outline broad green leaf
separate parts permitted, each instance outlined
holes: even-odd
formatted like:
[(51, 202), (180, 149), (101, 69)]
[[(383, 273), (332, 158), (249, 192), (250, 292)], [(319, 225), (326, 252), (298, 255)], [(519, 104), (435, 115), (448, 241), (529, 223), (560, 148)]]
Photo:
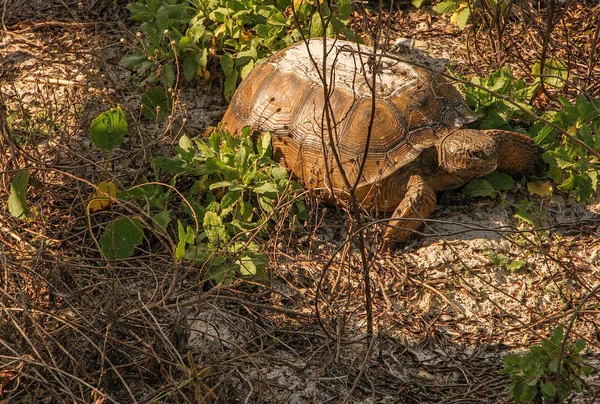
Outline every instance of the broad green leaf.
[(578, 122), (581, 124), (590, 121), (599, 117), (600, 115), (600, 103), (597, 101), (590, 101), (581, 93), (577, 99), (576, 105), (578, 113)]
[(121, 144), (128, 129), (128, 124), (124, 112), (120, 107), (116, 107), (102, 113), (92, 121), (90, 128), (91, 138), (94, 144), (99, 148), (103, 150), (112, 150)]
[(253, 189), (254, 192), (258, 194), (263, 195), (274, 197), (277, 195), (277, 188), (274, 183), (268, 182), (267, 182)]
[[(259, 157), (263, 158), (268, 157), (266, 158), (271, 158), (272, 154), (272, 149), (271, 136), (270, 132), (264, 132), (261, 136), (257, 145)], [(243, 129), (249, 128), (251, 131), (251, 127), (248, 126)]]
[(256, 63), (252, 60), (251, 60), (247, 62), (247, 63), (240, 67), (239, 72), (240, 70), (240, 78), (243, 80), (247, 75), (254, 68), (255, 64)]
[(455, 10), (459, 8), (460, 4), (460, 0), (447, 0), (449, 1), (444, 1), (438, 4), (431, 8), (435, 11), (440, 14), (445, 14), (454, 12)]
[(453, 23), (462, 30), (465, 28), (468, 22), (471, 12), (471, 11), (468, 5), (464, 7), (461, 7), (459, 10), (455, 11), (451, 19), (452, 24)]
[(170, 93), (166, 92), (160, 88), (153, 88), (145, 92), (142, 98), (142, 114), (147, 120), (153, 121), (157, 119), (157, 118), (164, 119), (169, 116), (171, 109), (172, 102)]
[(554, 330), (550, 339), (551, 342), (556, 345), (560, 345), (562, 343), (564, 334), (563, 327), (561, 326), (557, 326)]
[(218, 181), (220, 182), (215, 182), (211, 184), (210, 183), (209, 189), (212, 190), (220, 188), (225, 188), (229, 187), (232, 183), (231, 181)]
[(505, 364), (511, 367), (518, 367), (520, 363), (521, 359), (521, 356), (519, 355), (512, 354), (510, 355), (505, 356), (503, 360), (504, 360)]
[(412, 3), (414, 7), (418, 9), (419, 8), (420, 8), (424, 1), (425, 0), (411, 0)]
[(506, 269), (509, 271), (516, 271), (520, 270), (524, 265), (525, 267), (526, 262), (521, 260), (514, 260), (506, 265)]
[(226, 76), (230, 76), (233, 74), (234, 68), (234, 60), (233, 56), (229, 53), (226, 53), (221, 56), (220, 63), (222, 69)]
[(470, 198), (483, 197), (488, 197), (495, 198), (500, 194), (486, 179), (480, 178), (475, 178), (468, 183), (464, 188), (464, 192), (466, 196)]
[(203, 227), (209, 241), (213, 246), (222, 246), (226, 244), (229, 240), (229, 235), (228, 235), (222, 220), (220, 216), (216, 213), (208, 210), (205, 214), (203, 222)]
[(289, 178), (289, 174), (287, 169), (281, 166), (274, 166), (271, 171), (272, 175), (275, 180), (282, 180), (287, 179)]
[(226, 76), (224, 84), (224, 95), (226, 99), (227, 100), (231, 100), (235, 92), (239, 75), (238, 70), (233, 69), (232, 74)]
[(584, 350), (586, 346), (586, 342), (584, 339), (578, 338), (573, 346), (573, 352), (575, 353), (579, 353)]
[(222, 284), (227, 285), (231, 283), (234, 276), (235, 275), (233, 270), (230, 266), (226, 265), (221, 265), (216, 262), (212, 262), (207, 272), (207, 276), (217, 284)]
[(176, 74), (172, 64), (170, 63), (169, 63), (165, 65), (163, 69), (163, 73), (169, 85), (173, 85), (173, 82), (174, 84), (176, 78)]
[(132, 256), (136, 247), (143, 242), (143, 227), (140, 220), (134, 217), (122, 217), (108, 224), (103, 235), (100, 239), (99, 242), (103, 252), (108, 259), (121, 259), (128, 258)]
[(568, 79), (569, 71), (566, 65), (561, 61), (555, 58), (552, 58), (545, 61), (545, 64), (543, 74), (541, 72), (541, 65), (539, 61), (535, 63), (532, 69), (532, 74), (537, 75), (541, 75), (543, 80), (547, 85), (558, 88), (563, 86), (565, 81)]
[(323, 28), (320, 14), (315, 12), (312, 17), (312, 18), (310, 26), (310, 37), (320, 37), (324, 35), (324, 30)]
[(519, 398), (520, 402), (528, 403), (534, 400), (538, 393), (538, 391), (537, 387), (533, 386), (525, 385), (522, 393)]
[(243, 276), (254, 276), (258, 274), (257, 271), (257, 267), (253, 261), (251, 257), (246, 256), (242, 256), (236, 263), (239, 267), (240, 274)]
[(148, 59), (146, 55), (131, 55), (133, 56), (128, 56), (122, 59), (121, 63), (120, 63), (122, 67), (126, 68), (131, 70), (139, 68), (144, 62), (148, 61)]
[(539, 131), (535, 137), (535, 140), (536, 144), (543, 146), (550, 142), (554, 141), (556, 136), (559, 132), (554, 128), (548, 125), (546, 126), (545, 126)]
[(491, 185), (495, 190), (500, 191), (508, 191), (514, 189), (515, 185), (514, 179), (509, 175), (505, 173), (499, 171), (495, 171), (484, 177)]
[(172, 174), (176, 174), (181, 173), (185, 171), (184, 167), (184, 161), (178, 158), (168, 158), (164, 156), (158, 156), (153, 159), (151, 164), (154, 170), (156, 171), (160, 170), (166, 173)]
[(153, 220), (154, 218), (153, 226), (156, 230), (162, 233), (164, 233), (172, 219), (171, 218), (171, 211), (169, 210), (164, 210), (152, 216)]
[(11, 215), (16, 218), (21, 219), (28, 215), (27, 190), (29, 178), (29, 170), (21, 170), (16, 172), (10, 185), (10, 191), (8, 199), (8, 209)]
[(199, 66), (198, 64), (193, 57), (184, 57), (183, 66), (183, 74), (185, 79), (189, 82), (193, 80), (197, 75), (197, 70)]

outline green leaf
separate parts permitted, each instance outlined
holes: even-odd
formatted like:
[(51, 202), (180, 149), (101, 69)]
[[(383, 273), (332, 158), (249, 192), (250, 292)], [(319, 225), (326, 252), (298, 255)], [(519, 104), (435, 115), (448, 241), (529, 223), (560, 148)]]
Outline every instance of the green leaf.
[(431, 8), (435, 11), (440, 14), (444, 14), (451, 13), (458, 9), (460, 4), (460, 0), (450, 0), (448, 1), (444, 1), (438, 4)]
[(144, 62), (148, 61), (148, 59), (146, 55), (131, 55), (133, 56), (128, 56), (122, 59), (121, 63), (121, 66), (127, 69), (133, 70), (139, 68)]
[(103, 235), (100, 239), (99, 242), (103, 252), (108, 259), (119, 259), (128, 258), (132, 256), (136, 247), (143, 242), (143, 227), (140, 220), (134, 217), (122, 217), (108, 224)]
[(243, 80), (247, 75), (254, 68), (255, 64), (255, 63), (252, 59), (245, 64), (239, 68), (240, 74), (240, 78)]
[(183, 70), (184, 78), (189, 82), (193, 80), (196, 76), (196, 72), (199, 66), (195, 59), (191, 57), (186, 57), (183, 62)]
[(167, 118), (170, 114), (172, 102), (170, 93), (166, 93), (162, 88), (153, 88), (145, 92), (142, 98), (142, 114), (147, 120), (154, 121), (158, 118), (163, 119)]
[(514, 205), (515, 212), (514, 217), (521, 221), (526, 223), (533, 227), (538, 226), (539, 218), (539, 207), (537, 207), (531, 202), (527, 200), (522, 200), (516, 205)]
[(538, 391), (537, 387), (533, 386), (525, 385), (523, 391), (523, 392), (518, 399), (521, 402), (525, 403), (529, 403), (533, 401), (536, 397), (538, 393)]
[(480, 178), (475, 178), (468, 183), (464, 188), (465, 195), (469, 198), (483, 197), (487, 197), (496, 198), (499, 194), (490, 183), (486, 179)]
[(495, 171), (484, 177), (496, 191), (508, 191), (514, 189), (515, 185), (514, 179), (509, 175), (505, 173), (499, 171)]
[(551, 126), (547, 125), (540, 130), (539, 131), (535, 137), (535, 140), (536, 144), (543, 146), (550, 142), (554, 141), (558, 132), (556, 129)]
[(168, 84), (171, 86), (175, 81), (176, 76), (175, 71), (172, 64), (171, 65), (170, 63), (165, 65), (163, 69), (163, 73), (166, 79)]
[(516, 271), (520, 270), (524, 265), (525, 267), (526, 262), (521, 260), (514, 260), (506, 265), (506, 269), (510, 271)]
[(176, 174), (184, 172), (185, 170), (183, 166), (185, 162), (181, 159), (177, 158), (168, 158), (164, 156), (156, 156), (152, 161), (151, 165), (155, 171), (161, 170), (166, 173), (172, 174)]
[(468, 6), (463, 8), (459, 11), (455, 21), (456, 25), (462, 30), (465, 28), (468, 22), (471, 12), (470, 8)]
[(576, 102), (576, 106), (578, 113), (578, 122), (581, 124), (591, 121), (595, 119), (600, 115), (599, 106), (597, 102), (591, 102), (582, 94), (580, 94)]
[(557, 326), (554, 330), (550, 339), (550, 341), (554, 344), (558, 346), (562, 343), (564, 334), (563, 327), (561, 326)]
[(556, 389), (554, 385), (551, 381), (548, 381), (541, 386), (541, 390), (542, 394), (548, 399), (551, 400), (555, 398), (557, 393)]
[(211, 211), (206, 211), (203, 222), (203, 227), (209, 241), (213, 246), (221, 246), (226, 244), (229, 240), (229, 235), (228, 235), (222, 220), (220, 216), (216, 213)]
[(552, 58), (545, 61), (545, 64), (543, 74), (540, 73), (540, 61), (536, 62), (532, 68), (532, 73), (535, 75), (542, 75), (543, 82), (548, 85), (557, 88), (563, 87), (565, 81), (568, 79), (569, 71), (566, 65), (561, 61), (555, 58)]
[(277, 181), (282, 180), (286, 180), (289, 178), (289, 174), (287, 169), (281, 166), (274, 166), (271, 171), (273, 178)]
[(316, 12), (315, 12), (312, 17), (310, 28), (310, 37), (320, 37), (324, 35), (324, 31), (322, 23), (320, 14)]
[(176, 250), (176, 257), (178, 260), (182, 259), (185, 255), (185, 249), (187, 244), (192, 245), (194, 244), (194, 231), (189, 225), (185, 229), (182, 222), (178, 220), (178, 237), (179, 241)]
[(224, 93), (225, 99), (229, 101), (233, 96), (235, 92), (239, 75), (238, 70), (233, 70), (231, 74), (226, 76), (224, 84)]
[(29, 170), (21, 170), (16, 172), (10, 185), (10, 191), (8, 199), (8, 209), (11, 215), (16, 218), (21, 219), (28, 215), (27, 191), (29, 176)]
[(167, 210), (164, 210), (152, 216), (152, 217), (154, 221), (153, 226), (156, 230), (162, 233), (166, 232), (166, 230), (168, 226), (172, 219), (171, 218), (171, 211)]
[(253, 189), (254, 192), (260, 195), (263, 195), (271, 197), (276, 197), (278, 192), (277, 188), (274, 183), (268, 182), (267, 182)]
[(217, 284), (222, 284), (227, 285), (231, 283), (235, 274), (231, 267), (227, 265), (219, 265), (213, 262), (209, 268), (207, 272), (207, 276)]
[(425, 1), (423, 0), (411, 0), (412, 3), (415, 8), (419, 9), (423, 3)]
[[(272, 154), (272, 147), (271, 136), (270, 132), (264, 132), (261, 136), (257, 144), (257, 148), (258, 152), (260, 158), (271, 158)], [(253, 129), (249, 126), (243, 128), (243, 132), (247, 127), (250, 132)]]
[(122, 143), (125, 134), (128, 130), (128, 124), (124, 112), (120, 107), (116, 107), (102, 113), (92, 121), (90, 128), (91, 138), (94, 144), (99, 148), (103, 150), (112, 150), (117, 147)]
[(239, 267), (240, 274), (243, 276), (254, 276), (258, 274), (257, 266), (254, 263), (251, 257), (247, 256), (242, 256), (236, 263)]
[(513, 355), (508, 355), (504, 357), (504, 362), (507, 366), (517, 368), (519, 367), (521, 359), (520, 355), (511, 354)]
[(234, 60), (233, 56), (229, 53), (224, 53), (226, 54), (223, 54), (220, 60), (220, 65), (222, 69), (226, 76), (230, 76), (233, 74), (234, 68)]
[(586, 345), (586, 341), (583, 339), (579, 338), (579, 340), (578, 338), (573, 346), (573, 352), (575, 353), (579, 353), (585, 349)]

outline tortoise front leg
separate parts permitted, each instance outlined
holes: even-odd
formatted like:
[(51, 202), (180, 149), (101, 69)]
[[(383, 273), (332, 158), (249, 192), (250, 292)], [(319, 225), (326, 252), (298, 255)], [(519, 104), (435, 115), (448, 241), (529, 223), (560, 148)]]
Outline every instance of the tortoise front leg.
[(435, 192), (427, 182), (420, 175), (414, 174), (409, 177), (406, 187), (406, 192), (404, 197), (392, 215), (393, 220), (388, 223), (388, 227), (384, 235), (384, 245), (383, 250), (385, 251), (394, 243), (406, 241), (414, 231), (420, 227), (423, 223), (423, 219), (427, 219), (434, 210), (436, 206), (436, 196)]

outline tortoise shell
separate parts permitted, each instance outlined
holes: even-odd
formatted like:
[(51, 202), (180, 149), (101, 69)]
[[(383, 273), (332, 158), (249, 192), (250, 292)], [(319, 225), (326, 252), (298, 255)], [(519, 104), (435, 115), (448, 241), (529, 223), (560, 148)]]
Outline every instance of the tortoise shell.
[[(240, 132), (243, 127), (249, 125), (256, 131), (271, 131), (274, 153), (308, 188), (332, 190), (343, 199), (349, 195), (347, 185), (357, 184), (356, 195), (369, 204), (381, 183), (417, 161), (424, 150), (434, 147), (437, 140), (450, 131), (476, 119), (452, 84), (440, 75), (428, 69), (382, 55), (373, 56), (372, 48), (345, 41), (328, 39), (326, 57), (326, 77), (329, 108), (325, 109), (324, 87), (322, 78), (324, 53), (323, 39), (310, 39), (308, 44), (300, 42), (275, 54), (250, 72), (240, 84), (223, 119), (223, 126), (232, 133)], [(332, 145), (337, 152), (348, 182), (344, 180), (332, 149)], [(395, 208), (398, 201), (391, 202), (378, 207), (387, 210)], [(360, 166), (367, 147), (366, 161), (359, 179)], [(374, 98), (372, 88), (374, 70), (376, 72)], [(367, 146), (370, 125), (372, 135)]]

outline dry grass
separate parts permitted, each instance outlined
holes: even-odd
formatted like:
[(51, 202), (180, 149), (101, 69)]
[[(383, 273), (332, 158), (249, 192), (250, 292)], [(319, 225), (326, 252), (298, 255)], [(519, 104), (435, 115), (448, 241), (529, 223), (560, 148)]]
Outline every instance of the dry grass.
[[(211, 122), (211, 111), (220, 110), (220, 88), (182, 88), (172, 120), (156, 123), (144, 121), (139, 114), (140, 93), (136, 79), (117, 65), (135, 39), (126, 12), (106, 0), (86, 3), (10, 0), (5, 3), (0, 51), (0, 174), (0, 402), (225, 402), (449, 402), (504, 402), (507, 381), (499, 372), (504, 354), (537, 343), (558, 324), (567, 325), (578, 314), (570, 334), (587, 339), (586, 361), (597, 367), (600, 356), (597, 286), (600, 282), (600, 206), (597, 201), (583, 207), (560, 195), (535, 200), (543, 209), (547, 226), (534, 233), (517, 225), (508, 207), (487, 202), (442, 204), (422, 236), (386, 257), (372, 252), (367, 257), (372, 282), (374, 337), (367, 335), (361, 261), (353, 241), (346, 250), (348, 216), (343, 212), (313, 204), (311, 221), (294, 233), (283, 225), (262, 243), (270, 258), (270, 279), (264, 284), (242, 279), (229, 286), (211, 287), (200, 267), (175, 260), (170, 240), (149, 233), (134, 258), (110, 262), (103, 261), (94, 241), (119, 210), (95, 213), (88, 224), (84, 206), (94, 184), (107, 179), (126, 185), (149, 173), (149, 162), (156, 154), (168, 154), (182, 131), (197, 135)], [(115, 151), (107, 168), (106, 157), (89, 143), (89, 122), (99, 113), (119, 103), (128, 114), (130, 133), (123, 146)], [(419, 26), (427, 14), (398, 12), (388, 30), (407, 37), (411, 29), (432, 42), (451, 43), (460, 33), (444, 28), (436, 17), (428, 32)], [(12, 218), (5, 207), (11, 176), (22, 167), (32, 171), (28, 197), (31, 213), (25, 221)], [(573, 28), (554, 38), (556, 56), (564, 55), (562, 35), (570, 34), (570, 44), (582, 53), (569, 53), (587, 92), (598, 93), (597, 62), (586, 71), (577, 61), (593, 58), (577, 41), (585, 37)], [(492, 253), (527, 262), (521, 271), (511, 272), (492, 262)], [(562, 17), (576, 26), (591, 27), (579, 4)], [(587, 380), (585, 398), (591, 403), (600, 392), (597, 377)], [(487, 55), (481, 52), (473, 66), (493, 68), (480, 63)], [(515, 199), (525, 195), (522, 188), (510, 194)]]

